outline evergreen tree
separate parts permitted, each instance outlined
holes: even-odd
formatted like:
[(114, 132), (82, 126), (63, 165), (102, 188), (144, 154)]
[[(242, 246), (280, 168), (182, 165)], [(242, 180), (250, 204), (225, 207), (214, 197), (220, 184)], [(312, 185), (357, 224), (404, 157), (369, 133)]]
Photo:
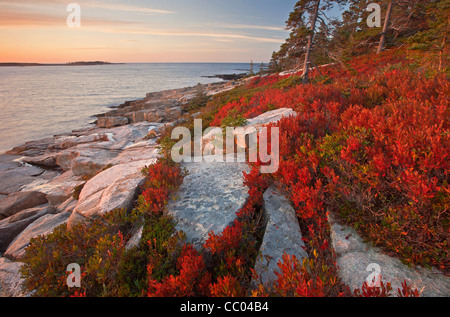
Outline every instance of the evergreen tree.
[(423, 30), (427, 25), (427, 13), (426, 7), (433, 3), (435, 4), (443, 1), (429, 0), (378, 0), (377, 2), (381, 7), (384, 24), (380, 27), (370, 28), (367, 24), (367, 18), (370, 13), (366, 11), (367, 6), (373, 1), (363, 0), (349, 0), (349, 4), (348, 8), (343, 14), (343, 18), (338, 28), (342, 35), (346, 36), (340, 40), (347, 40), (346, 52), (349, 56), (372, 52), (376, 46), (379, 53), (386, 48), (396, 46), (403, 43), (410, 37)]
[(412, 44), (411, 49), (414, 50), (420, 50), (427, 51), (433, 55), (437, 53), (438, 61), (438, 71), (448, 70), (449, 57), (449, 47), (448, 40), (450, 32), (450, 0), (443, 0), (441, 1), (433, 1), (425, 5), (423, 9), (426, 16), (426, 26), (425, 28), (408, 39), (408, 43)]
[(381, 37), (379, 45), (377, 52), (379, 54), (384, 50), (386, 41), (386, 35), (389, 27), (390, 19), (390, 18), (392, 14), (393, 1), (391, 0), (388, 4), (385, 20), (383, 30), (381, 34)]
[(322, 60), (326, 59), (327, 53), (325, 49), (328, 45), (329, 35), (333, 26), (333, 21), (326, 16), (326, 12), (334, 6), (346, 4), (347, 0), (301, 0), (297, 2), (286, 23), (287, 29), (291, 31), (290, 36), (287, 40), (281, 47), (279, 51), (274, 53), (272, 57), (271, 68), (278, 67), (282, 69), (295, 68), (299, 68), (303, 65), (303, 77), (305, 82), (307, 82), (311, 61), (317, 57)]
[[(302, 0), (297, 2), (294, 9), (286, 23), (287, 29), (291, 31), (290, 36), (277, 52), (273, 53), (269, 69), (274, 72), (290, 69), (298, 70), (303, 66), (304, 81), (308, 81), (308, 72), (311, 64), (318, 65), (333, 62), (339, 63), (342, 67), (346, 68), (346, 60), (358, 55), (382, 51), (386, 49), (407, 43), (412, 44), (412, 48), (431, 52), (436, 55), (438, 68), (443, 71), (448, 63), (448, 43), (450, 7), (450, 0), (376, 0), (381, 8), (380, 26), (374, 27), (369, 26), (367, 22), (371, 13), (366, 9), (374, 0), (342, 0), (338, 1), (316, 0)], [(331, 19), (327, 17), (326, 11), (336, 5), (347, 5), (341, 19)]]

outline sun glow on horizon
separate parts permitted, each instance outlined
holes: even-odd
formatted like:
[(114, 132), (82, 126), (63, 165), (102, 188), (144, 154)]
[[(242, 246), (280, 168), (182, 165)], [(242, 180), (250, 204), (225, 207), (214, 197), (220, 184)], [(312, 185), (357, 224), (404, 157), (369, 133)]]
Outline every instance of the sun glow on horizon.
[[(189, 5), (183, 0), (152, 1), (151, 5), (142, 0), (128, 1), (78, 1), (81, 11), (81, 27), (69, 28), (66, 22), (70, 13), (67, 9), (68, 1), (58, 0), (5, 0), (0, 3), (0, 62), (43, 63), (63, 63), (82, 60), (102, 60), (112, 62), (246, 62), (252, 60), (256, 62), (268, 61), (273, 51), (278, 50), (288, 35), (283, 23), (296, 1), (283, 1), (283, 5), (269, 0), (229, 1), (226, 5), (218, 1), (193, 0)], [(284, 14), (274, 14), (274, 9)]]

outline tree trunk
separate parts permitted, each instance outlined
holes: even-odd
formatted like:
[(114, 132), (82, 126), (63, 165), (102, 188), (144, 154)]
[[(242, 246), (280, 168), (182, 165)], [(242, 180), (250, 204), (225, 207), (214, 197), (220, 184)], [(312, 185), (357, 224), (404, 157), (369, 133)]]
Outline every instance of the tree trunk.
[(383, 32), (382, 32), (380, 41), (378, 49), (377, 54), (379, 54), (384, 50), (386, 41), (386, 35), (389, 27), (390, 19), (392, 11), (393, 1), (390, 1), (388, 7), (386, 15), (385, 24), (384, 22)]
[(320, 0), (317, 0), (316, 4), (315, 4), (313, 17), (311, 21), (311, 33), (308, 37), (308, 43), (306, 53), (303, 70), (303, 81), (304, 83), (308, 83), (309, 79), (309, 63), (311, 52), (314, 34), (315, 32), (315, 27), (318, 16), (320, 3)]
[(444, 36), (442, 44), (440, 49), (439, 56), (439, 71), (442, 71), (444, 62), (443, 61), (444, 54), (446, 47), (446, 45), (448, 34), (450, 30), (450, 16), (448, 17), (447, 26), (445, 30), (444, 28)]
[(439, 58), (439, 66), (438, 70), (441, 71), (442, 71), (443, 67), (443, 55), (445, 48), (447, 36), (444, 36), (444, 37), (441, 48), (440, 47)]

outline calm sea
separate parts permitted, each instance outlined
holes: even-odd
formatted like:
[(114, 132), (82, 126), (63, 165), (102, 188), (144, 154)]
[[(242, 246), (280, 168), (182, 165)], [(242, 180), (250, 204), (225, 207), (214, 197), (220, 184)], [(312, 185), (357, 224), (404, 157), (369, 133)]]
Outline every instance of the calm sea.
[(87, 127), (94, 121), (93, 116), (106, 111), (112, 106), (117, 106), (126, 101), (145, 98), (146, 93), (184, 87), (222, 81), (217, 78), (207, 78), (201, 77), (222, 74), (242, 73), (249, 68), (249, 64), (213, 63), (176, 63), (172, 64), (135, 64), (84, 66), (63, 66), (15, 67), (0, 67), (0, 153), (29, 141), (47, 137)]

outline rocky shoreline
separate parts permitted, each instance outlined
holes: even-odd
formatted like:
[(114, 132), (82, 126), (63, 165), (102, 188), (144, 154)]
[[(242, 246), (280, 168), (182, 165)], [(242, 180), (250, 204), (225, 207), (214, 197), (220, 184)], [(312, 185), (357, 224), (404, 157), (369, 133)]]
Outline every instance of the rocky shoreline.
[[(156, 140), (165, 126), (179, 123), (184, 117), (183, 107), (201, 91), (210, 96), (232, 89), (243, 82), (230, 81), (151, 93), (143, 99), (127, 102), (104, 114), (98, 115), (95, 127), (30, 142), (15, 148), (0, 156), (0, 279), (0, 296), (22, 296), (20, 270), (26, 248), (32, 238), (50, 233), (56, 227), (64, 223), (70, 226), (90, 218), (99, 217), (111, 210), (118, 208), (128, 208), (140, 193), (140, 186), (144, 180), (141, 170), (146, 166), (153, 164), (159, 156)], [(185, 232), (190, 242), (201, 245), (211, 230), (219, 233), (230, 223), (234, 221), (236, 211), (246, 202), (248, 194), (242, 180), (242, 172), (246, 170), (246, 164), (205, 163), (201, 164), (187, 163), (186, 167), (189, 173), (179, 191), (177, 200), (169, 203), (168, 210), (176, 219), (178, 229)], [(405, 278), (427, 296), (448, 296), (450, 292), (450, 279), (438, 272), (408, 267), (364, 243), (352, 229), (343, 227), (330, 216), (331, 233), (342, 280), (352, 288), (360, 287), (368, 275), (367, 266), (374, 261), (382, 266), (382, 276), (393, 283), (394, 291)], [(307, 257), (294, 211), (287, 200), (274, 188), (268, 188), (263, 203), (267, 226), (261, 248), (262, 256), (255, 267), (265, 283), (275, 279), (274, 270), (284, 251), (301, 259)], [(249, 120), (247, 126), (257, 127), (280, 120), (284, 116), (296, 115), (292, 109), (278, 109)], [(138, 241), (141, 230), (130, 241)]]
[(105, 114), (98, 115), (96, 126), (26, 143), (0, 155), (0, 296), (20, 296), (20, 276), (18, 272), (27, 246), (31, 238), (49, 233), (56, 227), (66, 222), (72, 223), (86, 217), (100, 216), (104, 213), (116, 208), (126, 208), (138, 193), (139, 185), (144, 178), (141, 172), (142, 168), (154, 163), (158, 155), (156, 138), (163, 127), (167, 124), (175, 124), (183, 115), (182, 107), (197, 95), (200, 88), (206, 95), (213, 95), (233, 88), (238, 82), (220, 82), (211, 84), (170, 90), (147, 94), (144, 99), (128, 102)]

